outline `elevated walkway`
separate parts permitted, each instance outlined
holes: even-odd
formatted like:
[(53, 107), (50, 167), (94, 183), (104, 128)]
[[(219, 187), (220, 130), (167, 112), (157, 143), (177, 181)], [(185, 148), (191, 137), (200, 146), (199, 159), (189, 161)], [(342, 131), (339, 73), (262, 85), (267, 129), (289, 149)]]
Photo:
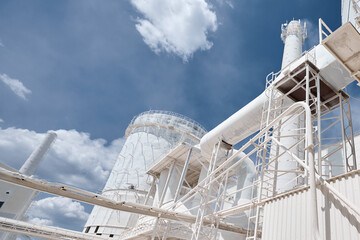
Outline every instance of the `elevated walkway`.
[(348, 22), (339, 28), (329, 36), (322, 41), (322, 43), (326, 49), (330, 51), (338, 60), (350, 73), (352, 77), (354, 77), (358, 82), (358, 86), (360, 83), (360, 34), (350, 22)]
[[(192, 146), (184, 142), (180, 144), (159, 161), (148, 169), (146, 173), (150, 175), (154, 176), (158, 178), (163, 170), (170, 168), (171, 164), (176, 161), (176, 164), (183, 166), (185, 164), (189, 151)], [(205, 158), (201, 154), (199, 149), (193, 148), (192, 152), (192, 156), (190, 159), (188, 169), (185, 178), (190, 185), (197, 184), (198, 179), (201, 171), (202, 164), (207, 162)]]

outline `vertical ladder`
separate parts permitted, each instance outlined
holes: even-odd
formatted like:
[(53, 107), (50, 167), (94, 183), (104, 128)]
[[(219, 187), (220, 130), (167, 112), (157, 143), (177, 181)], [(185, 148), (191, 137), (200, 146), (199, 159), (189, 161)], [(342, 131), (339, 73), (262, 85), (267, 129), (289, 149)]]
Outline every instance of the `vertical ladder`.
[[(263, 188), (269, 186), (264, 186), (264, 179), (270, 180), (273, 176), (267, 174), (264, 170), (265, 165), (267, 156), (269, 154), (267, 150), (266, 144), (262, 147), (258, 147), (256, 154), (256, 161), (255, 165), (256, 171), (258, 178), (253, 182), (252, 191), (251, 189), (253, 198), (252, 201), (253, 205), (251, 207), (249, 211), (248, 223), (248, 227), (249, 231), (247, 233), (246, 240), (253, 240), (257, 239), (258, 233), (261, 232), (263, 215), (263, 208), (257, 205), (261, 200), (263, 196)], [(270, 121), (274, 116), (274, 110), (277, 110), (274, 107), (274, 101), (276, 101), (273, 89), (269, 86), (276, 76), (274, 73), (270, 73), (266, 79), (267, 84), (266, 93), (268, 97), (268, 101), (264, 103), (263, 108), (261, 123), (260, 129), (264, 129), (268, 125)], [(267, 132), (260, 137), (258, 141), (257, 145), (260, 146), (267, 140), (269, 133)]]
[[(197, 214), (196, 221), (193, 227), (193, 233), (191, 239), (192, 240), (196, 240), (200, 239), (201, 231), (202, 233), (204, 215), (205, 217), (206, 213), (206, 208), (208, 207), (208, 203), (211, 195), (211, 185), (213, 185), (209, 183), (213, 180), (213, 176), (206, 181), (204, 185), (205, 187), (202, 188), (200, 192), (201, 196), (201, 199), (199, 207)], [(213, 151), (209, 165), (207, 175), (208, 177), (216, 168), (216, 164), (220, 147), (221, 141), (220, 141), (214, 146)]]

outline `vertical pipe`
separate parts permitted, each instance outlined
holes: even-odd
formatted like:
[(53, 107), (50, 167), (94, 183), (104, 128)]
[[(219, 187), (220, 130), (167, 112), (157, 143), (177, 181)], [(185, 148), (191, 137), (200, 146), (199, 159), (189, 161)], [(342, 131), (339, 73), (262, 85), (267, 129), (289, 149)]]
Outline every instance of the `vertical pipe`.
[(351, 110), (350, 106), (350, 102), (347, 101), (349, 113), (349, 117), (348, 122), (349, 120), (351, 133), (352, 149), (351, 149), (353, 156), (353, 169), (351, 170), (356, 170), (357, 168), (357, 164), (356, 155), (354, 139), (353, 129), (352, 120)]
[(306, 104), (308, 107), (308, 111), (306, 114), (306, 144), (305, 142), (307, 159), (308, 160), (309, 172), (310, 198), (310, 205), (312, 216), (312, 225), (314, 234), (312, 239), (316, 240), (319, 239), (319, 230), (318, 213), (317, 208), (316, 185), (315, 170), (314, 149), (314, 145), (312, 135), (311, 113), (309, 103), (310, 92), (309, 73), (309, 66), (310, 65), (306, 64)]
[(306, 64), (306, 103), (309, 107), (309, 97), (310, 93), (309, 84), (309, 66), (310, 65)]
[[(268, 102), (269, 100), (268, 106), (266, 122), (266, 126), (268, 126), (270, 121), (271, 109), (271, 107), (273, 99), (273, 92), (274, 88), (272, 85), (270, 91), (270, 96)], [(274, 163), (274, 171), (273, 194), (274, 196), (276, 192), (277, 180), (277, 173), (278, 165), (278, 161), (277, 159)], [(264, 141), (266, 140), (268, 136), (268, 132), (266, 132), (265, 135)], [(276, 157), (278, 154), (278, 145), (276, 145)], [(278, 129), (278, 135), (280, 135), (280, 126)], [(274, 93), (277, 94), (279, 93)], [(263, 160), (265, 160), (264, 158)], [(263, 169), (262, 170), (263, 172)]]
[[(277, 187), (278, 171), (278, 160), (276, 160), (274, 165), (274, 175), (273, 192), (273, 196), (275, 196), (277, 192)], [(280, 150), (279, 146), (280, 145), (276, 144), (276, 155), (274, 156), (279, 156)], [(280, 126), (277, 130), (277, 137), (278, 135), (277, 140), (281, 141), (280, 140)], [(281, 122), (278, 124), (281, 125)]]
[(348, 172), (349, 170), (349, 165), (347, 157), (347, 151), (346, 147), (345, 132), (343, 110), (344, 112), (343, 105), (342, 97), (343, 96), (339, 95), (340, 108), (341, 116), (341, 128), (342, 135), (343, 155), (344, 160), (345, 164), (345, 172)]
[(321, 139), (321, 111), (320, 86), (320, 81), (319, 74), (317, 74), (316, 82), (317, 90), (317, 122), (318, 140), (318, 173), (321, 177), (322, 175), (322, 161), (321, 157), (322, 155), (321, 150), (322, 152)]
[[(309, 108), (309, 97), (310, 93), (309, 84), (309, 66), (310, 65), (306, 64), (306, 104)], [(305, 154), (305, 164), (309, 166), (309, 158), (308, 154)], [(308, 185), (309, 177), (309, 172), (306, 172), (305, 183), (307, 185)], [(306, 143), (305, 146), (308, 146)], [(310, 123), (311, 125), (311, 121), (310, 119)], [(308, 124), (308, 122), (305, 123)], [(306, 118), (308, 117), (307, 115)], [(306, 119), (305, 121), (307, 121)], [(306, 134), (308, 134), (307, 132)], [(312, 141), (311, 142), (312, 144)]]
[(314, 153), (314, 147), (312, 135), (312, 130), (311, 111), (308, 105), (307, 104), (306, 111), (306, 130), (305, 135), (306, 133), (305, 153), (307, 157), (308, 161), (309, 171), (309, 183), (310, 187), (309, 192), (310, 204), (310, 208), (312, 219), (312, 223), (311, 225), (313, 229), (313, 239), (316, 240), (320, 239), (319, 233), (318, 214), (317, 207), (316, 184), (315, 172)]

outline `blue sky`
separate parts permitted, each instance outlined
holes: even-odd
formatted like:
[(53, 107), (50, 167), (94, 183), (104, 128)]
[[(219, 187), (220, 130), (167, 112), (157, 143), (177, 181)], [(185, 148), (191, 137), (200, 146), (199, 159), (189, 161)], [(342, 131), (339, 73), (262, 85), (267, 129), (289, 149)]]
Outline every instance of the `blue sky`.
[(12, 126), (44, 132), (50, 129), (74, 129), (90, 133), (93, 138), (101, 137), (110, 141), (123, 135), (128, 123), (134, 115), (150, 109), (171, 110), (191, 117), (210, 129), (255, 97), (263, 90), (265, 76), (270, 72), (280, 70), (283, 44), (280, 38), (280, 25), (294, 18), (307, 19), (316, 26), (318, 17), (322, 17), (333, 30), (340, 25), (340, 1), (231, 1), (232, 8), (224, 1), (211, 1), (213, 11), (217, 17), (217, 31), (208, 33), (207, 38), (213, 45), (208, 51), (197, 50), (186, 63), (177, 55), (163, 51), (157, 54), (152, 51), (135, 28), (136, 19), (143, 17), (129, 1), (103, 1), (99, 0), (69, 1), (27, 1), (1, 0), (0, 5), (0, 38), (3, 45), (0, 49), (0, 72), (21, 81), (32, 93), (27, 96), (27, 102), (19, 98), (3, 85), (0, 89), (0, 116), (4, 121), (2, 128)]
[[(38, 172), (39, 177), (54, 181), (62, 181), (73, 185), (91, 178), (94, 183), (88, 190), (96, 191), (101, 189), (121, 147), (125, 130), (133, 116), (150, 109), (174, 111), (194, 119), (210, 130), (257, 96), (263, 91), (266, 74), (280, 70), (283, 46), (280, 36), (280, 25), (293, 19), (301, 19), (307, 22), (309, 38), (305, 44), (305, 50), (317, 43), (317, 21), (320, 16), (333, 31), (341, 25), (340, 0), (334, 0), (275, 0), (271, 1), (249, 0), (197, 0), (198, 6), (192, 13), (192, 18), (175, 16), (187, 1), (182, 1), (169, 12), (167, 0), (151, 0), (155, 6), (166, 6), (161, 8), (146, 8), (141, 0), (65, 0), (59, 1), (37, 0), (0, 0), (0, 109), (1, 140), (9, 145), (0, 146), (0, 151), (6, 164), (18, 168), (40, 141), (43, 133), (49, 130), (58, 130), (60, 146), (50, 152)], [(35, 217), (49, 220), (55, 225), (81, 230), (81, 223), (74, 227), (40, 214)], [(82, 209), (76, 205), (80, 218), (85, 220), (89, 208)], [(348, 90), (353, 96), (360, 97), (354, 84)], [(79, 152), (63, 150), (70, 147), (66, 142), (78, 147)], [(50, 174), (48, 169), (59, 170), (60, 174)], [(13, 82), (13, 90), (5, 81)], [(52, 200), (43, 196), (43, 202)], [(92, 166), (91, 170), (83, 166)], [(94, 179), (100, 173), (101, 178)]]

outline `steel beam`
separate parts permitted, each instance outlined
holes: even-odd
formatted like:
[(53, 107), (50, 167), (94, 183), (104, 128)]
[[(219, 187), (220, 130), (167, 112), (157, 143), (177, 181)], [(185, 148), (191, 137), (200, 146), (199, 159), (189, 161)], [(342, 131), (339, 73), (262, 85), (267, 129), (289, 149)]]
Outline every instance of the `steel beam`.
[[(196, 223), (196, 216), (158, 208), (142, 204), (127, 202), (123, 201), (117, 202), (103, 196), (80, 189), (65, 185), (56, 183), (50, 183), (46, 181), (36, 179), (14, 172), (9, 171), (3, 168), (0, 168), (0, 180), (8, 182), (28, 188), (51, 194), (68, 198), (93, 205), (95, 205), (111, 209), (134, 213), (149, 216), (156, 217), (183, 222), (192, 223)], [(218, 228), (227, 231), (245, 234), (248, 230), (228, 223), (220, 223)], [(205, 218), (203, 222), (206, 225), (211, 225), (211, 219)]]

